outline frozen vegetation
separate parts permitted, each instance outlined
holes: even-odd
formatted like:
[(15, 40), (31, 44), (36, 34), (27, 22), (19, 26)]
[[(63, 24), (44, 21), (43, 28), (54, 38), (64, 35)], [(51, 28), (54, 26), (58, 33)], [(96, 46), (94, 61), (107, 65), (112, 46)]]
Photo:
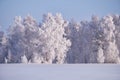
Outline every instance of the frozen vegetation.
[(83, 21), (77, 22), (73, 20), (69, 21), (67, 21), (59, 14), (53, 15), (50, 13), (47, 14), (43, 15), (43, 19), (41, 23), (36, 22), (36, 21), (33, 17), (29, 15), (24, 18), (19, 17), (21, 16), (16, 16), (12, 24), (9, 28), (6, 34), (4, 32), (0, 30), (0, 63), (31, 63), (50, 64), (56, 64), (77, 63), (120, 63), (120, 15), (108, 15), (101, 18), (94, 16), (93, 15), (90, 21)]

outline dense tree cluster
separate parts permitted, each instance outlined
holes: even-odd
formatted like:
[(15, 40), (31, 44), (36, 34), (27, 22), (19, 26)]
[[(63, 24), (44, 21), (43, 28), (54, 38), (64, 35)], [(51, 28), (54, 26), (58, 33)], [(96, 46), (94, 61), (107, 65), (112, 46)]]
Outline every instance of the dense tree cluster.
[(29, 15), (22, 19), (20, 16), (15, 17), (13, 24), (10, 26), (8, 31), (6, 34), (2, 31), (0, 31), (0, 63), (39, 63), (52, 64), (57, 63), (55, 64), (72, 63), (120, 63), (120, 15), (110, 15), (100, 18), (96, 16), (92, 16), (91, 21), (85, 21), (77, 22), (73, 20), (69, 21), (67, 21), (59, 14), (53, 15), (50, 13), (43, 15), (43, 19), (41, 23), (39, 25), (33, 17)]

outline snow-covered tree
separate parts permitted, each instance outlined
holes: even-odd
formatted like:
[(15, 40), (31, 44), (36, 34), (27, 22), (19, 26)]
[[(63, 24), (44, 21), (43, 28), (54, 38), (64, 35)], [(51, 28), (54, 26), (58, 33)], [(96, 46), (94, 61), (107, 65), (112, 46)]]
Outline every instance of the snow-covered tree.
[(22, 20), (22, 18), (18, 16), (19, 17), (15, 17), (15, 19), (13, 25), (12, 24), (10, 29), (9, 36), (9, 47), (11, 52), (13, 56), (11, 57), (15, 58), (14, 61), (15, 62), (20, 62), (20, 58), (24, 53), (28, 59), (29, 60), (34, 52), (35, 50), (36, 52), (36, 47), (39, 42), (35, 42), (38, 41), (39, 36), (37, 35), (39, 35), (38, 32), (39, 29), (35, 20), (29, 15)]
[(61, 14), (56, 14), (54, 17), (52, 14), (48, 13), (47, 15), (44, 15), (42, 27), (41, 25), (41, 29), (45, 32), (43, 33), (44, 43), (43, 41), (44, 45), (43, 47), (42, 45), (42, 53), (44, 57), (45, 55), (44, 59), (46, 62), (51, 63), (64, 63), (66, 56), (68, 50), (70, 45), (70, 41), (66, 39), (65, 34), (66, 36), (65, 31), (65, 27), (67, 26), (67, 22), (62, 18)]
[(24, 38), (25, 50), (24, 51), (26, 52), (24, 52), (26, 56), (28, 59), (29, 60), (34, 53), (37, 53), (38, 54), (39, 49), (38, 51), (39, 44), (40, 43), (39, 40), (40, 35), (39, 37), (39, 31), (40, 31), (36, 21), (32, 16), (28, 15), (28, 16), (24, 18), (23, 23), (25, 29), (24, 34)]
[(0, 63), (3, 63), (4, 62), (4, 58), (3, 49), (3, 42), (2, 44), (3, 40), (3, 32), (0, 31)]
[(10, 28), (9, 29), (8, 38), (9, 36), (8, 41), (9, 39), (8, 50), (8, 56), (10, 57), (11, 55), (12, 62), (20, 62), (20, 58), (23, 54), (25, 50), (25, 46), (26, 44), (24, 42), (24, 32), (25, 28), (24, 30), (24, 25), (22, 24), (23, 22), (21, 17), (19, 15), (17, 18), (16, 16), (13, 24), (13, 26), (12, 24)]
[[(9, 36), (9, 54), (13, 53), (12, 54), (11, 58), (15, 60), (12, 62), (21, 62), (21, 57), (24, 53), (25, 54), (28, 60), (28, 61), (36, 63), (47, 63), (45, 62), (52, 63), (63, 63), (65, 60), (66, 54), (70, 45), (70, 41), (65, 38), (65, 36), (64, 29), (66, 25), (67, 27), (67, 23), (65, 22), (60, 14), (56, 14), (56, 16), (53, 16), (49, 14), (45, 16), (44, 17), (43, 25), (39, 27), (34, 19), (30, 16), (29, 15), (22, 20), (22, 18), (20, 17), (16, 17), (14, 22), (10, 29)], [(51, 20), (52, 19), (54, 20)]]
[(72, 19), (69, 23), (68, 27), (66, 29), (67, 38), (70, 39), (70, 40), (72, 44), (69, 51), (68, 50), (67, 59), (68, 63), (78, 63), (82, 62), (82, 56), (83, 58), (81, 51), (81, 46), (80, 41), (81, 43), (80, 38), (81, 38), (80, 34), (81, 36), (80, 32), (81, 34), (80, 27), (81, 29), (80, 24), (81, 23), (76, 22), (73, 20)]
[(120, 59), (119, 58), (119, 52), (117, 47), (116, 42), (114, 31), (115, 31), (115, 26), (113, 22), (113, 17), (111, 16), (106, 16), (102, 18), (100, 24), (101, 28), (102, 27), (104, 38), (103, 49), (104, 49), (103, 53), (104, 51), (105, 61), (103, 62), (108, 63), (119, 63)]
[(4, 57), (5, 58), (7, 54), (7, 49), (6, 45), (7, 41), (6, 37), (3, 31), (0, 31), (0, 63), (4, 63), (5, 61)]
[(100, 24), (99, 21), (100, 21), (98, 17), (96, 16), (92, 16), (92, 21), (89, 23), (89, 27), (90, 31), (89, 29), (90, 32), (88, 36), (90, 36), (92, 37), (88, 39), (90, 39), (89, 45), (90, 43), (89, 48), (89, 52), (88, 50), (89, 54), (88, 53), (89, 56), (88, 61), (86, 62), (93, 63), (104, 63), (104, 59), (105, 59), (102, 47), (103, 45), (103, 40), (102, 39), (104, 38), (103, 35), (101, 28), (99, 25)]
[(120, 15), (112, 15), (114, 24), (115, 26), (115, 32), (114, 30), (116, 40), (116, 44), (118, 48), (119, 52), (119, 58), (120, 56)]
[[(81, 29), (81, 34), (82, 34), (80, 39), (80, 43), (81, 49), (82, 58), (81, 58), (83, 63), (88, 63), (90, 60), (90, 55), (91, 57), (94, 57), (92, 56), (91, 55), (92, 49), (91, 47), (92, 45), (93, 32), (93, 28), (88, 24), (90, 23), (86, 21), (82, 21), (80, 22), (81, 26), (82, 30)], [(92, 60), (93, 59), (95, 58), (92, 58)], [(79, 33), (80, 33), (80, 32), (79, 31)]]
[(62, 15), (57, 13), (55, 16), (50, 13), (43, 15), (43, 20), (39, 25), (33, 17), (29, 15), (22, 19), (20, 16), (15, 17), (13, 24), (10, 27), (6, 37), (3, 31), (0, 30), (0, 63), (41, 63), (50, 64), (55, 63), (59, 64), (66, 63), (120, 63), (120, 15), (109, 15), (102, 18), (98, 18), (97, 16), (92, 16), (92, 20), (90, 21), (83, 21), (77, 22), (73, 20), (69, 22), (63, 19)]

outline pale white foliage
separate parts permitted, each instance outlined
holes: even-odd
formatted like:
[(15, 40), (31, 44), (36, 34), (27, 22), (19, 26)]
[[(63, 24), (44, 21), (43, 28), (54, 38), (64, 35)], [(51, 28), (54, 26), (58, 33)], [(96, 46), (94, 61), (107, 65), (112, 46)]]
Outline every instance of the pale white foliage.
[(44, 36), (45, 42), (43, 43), (45, 43), (42, 49), (43, 49), (43, 55), (47, 56), (45, 60), (50, 63), (64, 63), (67, 51), (68, 51), (68, 47), (71, 45), (69, 40), (68, 40), (63, 36), (67, 35), (65, 33), (65, 27), (67, 26), (67, 22), (62, 18), (61, 14), (56, 14), (54, 17), (52, 14), (48, 13), (49, 14), (45, 15), (44, 14), (43, 23), (42, 27), (41, 27), (44, 32), (43, 34)]
[(22, 55), (24, 56), (21, 56), (21, 63), (28, 63), (28, 61), (26, 55)]
[(119, 53), (118, 49), (116, 45), (116, 41), (114, 32), (115, 30), (115, 26), (113, 22), (113, 17), (111, 16), (107, 16), (105, 17), (101, 20), (101, 24), (99, 25), (101, 25), (103, 29), (104, 39), (104, 43), (103, 44), (104, 48), (105, 62), (106, 63), (119, 63), (117, 62), (119, 58)]
[(80, 37), (81, 34), (80, 27), (81, 29), (80, 24), (81, 23), (75, 22), (73, 19), (70, 23), (69, 21), (69, 24), (67, 28), (66, 27), (66, 31), (68, 39), (70, 39), (72, 44), (67, 56), (67, 58), (68, 62), (73, 63), (78, 63), (83, 62), (82, 59), (83, 57), (81, 52), (80, 54), (81, 50), (80, 48), (81, 42), (80, 44), (81, 40), (80, 42), (81, 35)]
[(118, 48), (119, 52), (119, 58), (120, 56), (120, 15), (113, 15), (113, 20), (115, 27), (115, 32), (114, 30), (116, 40), (116, 44)]
[(31, 63), (41, 63), (42, 62), (38, 54), (36, 53), (35, 52), (32, 56), (31, 61)]
[(97, 58), (97, 62), (100, 63), (104, 63), (104, 59), (105, 59), (104, 55), (103, 50), (101, 47), (99, 50), (98, 48)]
[(1, 63), (5, 62), (4, 57), (6, 56), (7, 52), (6, 48), (8, 47), (6, 47), (7, 41), (6, 37), (3, 31), (0, 31), (0, 63)]
[(77, 22), (73, 20), (69, 22), (64, 19), (61, 14), (57, 13), (54, 16), (50, 13), (43, 15), (43, 18), (42, 23), (38, 24), (34, 18), (30, 15), (28, 15), (24, 18), (20, 17), (21, 16), (16, 16), (13, 23), (10, 27), (6, 37), (3, 31), (0, 31), (0, 63), (33, 63), (48, 64), (52, 64), (57, 63), (55, 64), (72, 63), (120, 63), (120, 16), (118, 15), (110, 15), (100, 18), (96, 16), (92, 16), (92, 20), (90, 21), (85, 21)]
[(5, 56), (4, 61), (5, 59), (5, 63), (8, 63), (8, 60)]

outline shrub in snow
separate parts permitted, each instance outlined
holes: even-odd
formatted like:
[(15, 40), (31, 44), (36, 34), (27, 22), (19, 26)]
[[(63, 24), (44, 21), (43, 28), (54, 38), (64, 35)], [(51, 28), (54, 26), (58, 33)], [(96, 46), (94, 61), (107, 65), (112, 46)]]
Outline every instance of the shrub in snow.
[(40, 57), (37, 53), (34, 53), (32, 56), (32, 58), (30, 60), (31, 63), (42, 63), (42, 59)]
[(3, 63), (8, 63), (8, 61), (6, 57), (4, 58), (5, 62)]
[(26, 55), (22, 55), (24, 56), (21, 56), (21, 63), (28, 63), (28, 61)]

